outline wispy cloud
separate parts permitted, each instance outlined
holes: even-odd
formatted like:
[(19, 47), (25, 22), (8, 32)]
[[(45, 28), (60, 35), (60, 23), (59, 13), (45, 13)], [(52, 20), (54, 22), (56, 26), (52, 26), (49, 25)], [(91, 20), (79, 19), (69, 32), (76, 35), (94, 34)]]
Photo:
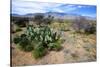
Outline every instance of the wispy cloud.
[(72, 12), (80, 8), (83, 8), (85, 6), (77, 5), (71, 5), (63, 4), (65, 5), (61, 5), (61, 6), (57, 8), (61, 8), (60, 9), (65, 11), (63, 12), (68, 12), (66, 13), (71, 12)]
[[(13, 12), (12, 10), (13, 14), (15, 10), (16, 11), (20, 12), (20, 14), (23, 14), (31, 12), (33, 13), (40, 12), (40, 13), (52, 11), (53, 12), (68, 12), (76, 9), (76, 7), (72, 5), (67, 5), (56, 3), (46, 3), (34, 2), (28, 1), (30, 2), (22, 1), (18, 0), (20, 1), (18, 1), (16, 0), (12, 2), (12, 8)], [(23, 11), (24, 9), (24, 13)]]
[[(31, 12), (33, 13), (40, 12), (41, 13), (46, 12), (50, 10), (51, 12), (53, 10), (54, 12), (54, 8), (57, 10), (56, 6), (57, 7), (61, 5), (62, 4), (49, 3), (43, 3), (37, 2), (39, 3), (35, 2), (29, 2), (31, 1), (28, 2), (24, 1), (20, 1), (14, 0), (16, 1), (12, 1), (12, 12), (17, 11), (18, 11), (18, 12), (22, 10), (23, 12), (23, 10), (27, 12), (22, 13), (24, 12), (20, 13), (23, 14)], [(19, 11), (19, 9), (20, 9), (20, 10)], [(31, 11), (28, 11), (29, 10)]]
[(94, 6), (89, 6), (83, 5), (85, 6), (81, 5), (73, 5), (69, 4), (68, 6), (68, 4), (56, 3), (47, 3), (35, 2), (31, 0), (12, 0), (12, 13), (22, 14), (33, 13), (38, 13), (53, 12), (57, 12), (70, 13), (74, 13), (78, 14), (92, 16), (90, 15), (95, 15), (96, 17), (96, 7)]

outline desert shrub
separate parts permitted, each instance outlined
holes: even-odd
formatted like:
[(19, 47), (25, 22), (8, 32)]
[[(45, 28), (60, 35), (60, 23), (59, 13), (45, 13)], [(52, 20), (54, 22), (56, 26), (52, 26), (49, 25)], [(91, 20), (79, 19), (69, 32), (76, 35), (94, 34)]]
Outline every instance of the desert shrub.
[(51, 29), (49, 29), (51, 28), (47, 26), (41, 27), (34, 27), (31, 25), (30, 24), (27, 28), (27, 29), (26, 33), (21, 35), (19, 38), (18, 42), (18, 46), (21, 50), (28, 51), (32, 51), (33, 50), (33, 52), (32, 52), (34, 57), (37, 58), (44, 56), (46, 53), (47, 49), (50, 50), (48, 49), (53, 50), (59, 50), (61, 47), (60, 34), (57, 33), (59, 32), (54, 31)]
[(92, 23), (90, 23), (92, 24), (87, 26), (89, 27), (85, 29), (85, 32), (88, 34), (94, 34), (96, 31), (96, 25)]
[(57, 22), (52, 22), (54, 23), (50, 24), (50, 27), (56, 29), (56, 30), (65, 31), (70, 31), (68, 27), (68, 23), (64, 22), (63, 23)]
[(19, 19), (14, 22), (17, 26), (22, 27), (26, 27), (29, 21), (29, 19), (27, 18), (21, 18)]
[(53, 22), (54, 17), (50, 15), (47, 16), (49, 17), (44, 18), (43, 22), (46, 24), (51, 24), (52, 20)]
[(44, 46), (38, 45), (40, 46), (35, 47), (33, 51), (32, 52), (33, 57), (35, 57), (37, 59), (43, 57), (46, 53), (46, 48), (42, 47)]
[(27, 37), (26, 34), (21, 34), (21, 36), (16, 36), (18, 37), (14, 38), (14, 43), (16, 43), (19, 49), (23, 50), (24, 51), (29, 51), (33, 50), (33, 46), (30, 41)]
[(88, 20), (84, 17), (79, 17), (81, 18), (77, 18), (73, 23), (73, 28), (74, 28), (76, 32), (83, 33), (87, 33), (91, 34), (95, 32), (96, 32), (96, 25), (95, 25), (89, 20)]
[(31, 39), (32, 40), (36, 42), (41, 42), (41, 46), (42, 44), (43, 46), (48, 48), (48, 44), (51, 43), (58, 41), (60, 39), (60, 35), (58, 34), (56, 33), (58, 32), (54, 32), (47, 26), (43, 27), (38, 28), (38, 27), (33, 29), (32, 31), (32, 27), (29, 27), (27, 31), (27, 34)]
[(44, 24), (50, 24), (52, 21), (54, 17), (50, 15), (49, 14), (46, 18), (43, 14), (36, 14), (33, 19), (33, 21), (37, 22), (35, 23), (39, 25)]
[(21, 37), (20, 41), (21, 40), (19, 43), (20, 49), (26, 51), (31, 51), (33, 47), (30, 41), (25, 34), (22, 34)]
[(20, 41), (20, 37), (16, 36), (18, 37), (15, 37), (13, 41), (14, 41), (15, 44), (18, 44)]
[(11, 28), (11, 32), (14, 33), (22, 31), (21, 27), (17, 26), (18, 25), (13, 24)]
[(49, 43), (48, 46), (49, 50), (54, 50), (59, 51), (61, 48), (61, 41), (57, 41), (54, 43)]
[(16, 31), (17, 32), (22, 31), (22, 29), (21, 28), (17, 28)]
[(11, 33), (14, 33), (22, 31), (22, 29), (18, 26), (13, 24), (13, 26), (11, 28)]
[(68, 28), (68, 23), (66, 22), (62, 23), (61, 22), (60, 27), (61, 29), (59, 30), (64, 31), (70, 31)]
[(37, 22), (38, 25), (40, 25), (43, 20), (44, 16), (43, 14), (36, 14), (33, 19), (33, 21)]
[(52, 22), (54, 23), (50, 24), (50, 27), (55, 29), (60, 30), (60, 28), (61, 24), (57, 22)]

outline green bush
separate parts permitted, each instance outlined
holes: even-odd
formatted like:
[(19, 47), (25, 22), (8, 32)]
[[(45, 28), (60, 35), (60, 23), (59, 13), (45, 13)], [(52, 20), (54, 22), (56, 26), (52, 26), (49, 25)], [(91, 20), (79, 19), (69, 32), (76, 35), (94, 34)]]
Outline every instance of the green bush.
[(20, 18), (22, 17), (18, 18), (17, 20), (17, 17), (14, 23), (15, 24), (19, 27), (26, 27), (29, 21), (29, 18)]
[(79, 33), (92, 34), (94, 34), (96, 31), (96, 21), (92, 20), (88, 20), (84, 17), (79, 17), (81, 18), (76, 19), (72, 25), (76, 32)]
[(38, 46), (35, 48), (34, 49), (32, 52), (33, 57), (35, 57), (37, 59), (43, 57), (46, 53), (46, 48), (45, 48), (42, 46)]
[(13, 41), (14, 41), (15, 44), (18, 44), (20, 41), (20, 37), (15, 37)]
[(94, 24), (88, 25), (88, 28), (86, 29), (85, 30), (86, 33), (89, 34), (94, 34), (96, 31), (96, 25)]
[(23, 29), (20, 28), (16, 29), (16, 32), (23, 31), (21, 30)]
[[(18, 48), (24, 51), (32, 51), (33, 50), (33, 46), (30, 41), (27, 37), (26, 34), (23, 34), (19, 37), (14, 38), (14, 43), (16, 43)], [(18, 44), (17, 45), (17, 43), (18, 43)]]
[(50, 28), (46, 26), (44, 27), (39, 27), (41, 28), (38, 27), (33, 29), (32, 25), (31, 27), (30, 25), (27, 29), (27, 36), (33, 41), (38, 42), (42, 42), (40, 43), (46, 46), (50, 43), (56, 42), (56, 41), (60, 39), (60, 35), (56, 32), (53, 32)]
[(57, 41), (53, 43), (49, 43), (48, 45), (48, 49), (51, 50), (56, 50), (57, 51), (61, 49), (61, 45), (62, 41), (60, 40)]
[(19, 44), (18, 45), (21, 50), (28, 51), (32, 51), (33, 50), (33, 52), (32, 52), (34, 57), (37, 58), (44, 56), (46, 53), (46, 49), (50, 50), (48, 49), (53, 50), (59, 50), (61, 47), (60, 34), (57, 33), (59, 32), (56, 32), (51, 29), (47, 26), (42, 27), (38, 27), (28, 26), (27, 29), (26, 33), (21, 35), (19, 38), (20, 41), (18, 41)]
[(36, 14), (33, 19), (33, 21), (35, 21), (37, 25), (40, 25), (40, 27), (42, 23), (43, 24), (48, 25), (46, 24), (51, 24), (52, 20), (53, 22), (54, 17), (50, 15), (49, 14), (46, 18), (43, 14)]

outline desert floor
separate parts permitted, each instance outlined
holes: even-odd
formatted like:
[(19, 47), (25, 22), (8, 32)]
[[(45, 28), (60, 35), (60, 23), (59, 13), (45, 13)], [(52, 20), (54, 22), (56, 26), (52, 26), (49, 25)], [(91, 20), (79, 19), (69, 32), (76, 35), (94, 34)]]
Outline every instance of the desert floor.
[[(84, 34), (74, 33), (70, 31), (66, 31), (68, 32), (63, 32), (62, 37), (63, 38), (65, 39), (64, 43), (62, 45), (62, 49), (59, 51), (52, 51), (48, 52), (45, 56), (40, 59), (36, 59), (33, 57), (32, 56), (31, 52), (24, 52), (18, 49), (14, 43), (11, 44), (12, 55), (11, 62), (12, 60), (12, 65), (15, 66), (30, 65), (40, 65), (51, 64), (55, 64), (70, 63), (83, 62), (87, 62), (96, 61), (96, 35), (94, 34), (86, 35)], [(13, 35), (12, 36), (13, 38)]]

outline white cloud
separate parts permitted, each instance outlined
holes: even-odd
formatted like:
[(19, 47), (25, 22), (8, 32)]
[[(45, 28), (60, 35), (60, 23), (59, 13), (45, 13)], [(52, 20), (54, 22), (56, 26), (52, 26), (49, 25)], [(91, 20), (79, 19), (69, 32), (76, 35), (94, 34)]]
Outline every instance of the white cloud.
[(86, 6), (79, 5), (79, 6), (76, 7), (81, 8), (85, 7)]
[(63, 12), (67, 13), (66, 12), (68, 13), (69, 12), (71, 12), (77, 9), (77, 6), (75, 5), (69, 5), (65, 4), (58, 7), (60, 10), (63, 10)]
[(58, 3), (53, 3), (41, 2), (37, 2), (26, 0), (13, 0), (12, 3), (12, 13), (22, 14), (33, 13), (38, 13), (51, 12), (49, 11), (54, 12), (60, 12), (69, 13), (74, 11), (80, 8), (81, 8), (85, 7), (81, 5), (70, 5)]
[(78, 6), (78, 8), (82, 8), (82, 6)]
[[(17, 12), (21, 14), (22, 12), (22, 14), (29, 13), (29, 12), (33, 13), (40, 12), (38, 13), (48, 12), (48, 11), (53, 9), (61, 5), (62, 4), (54, 3), (48, 3), (34, 2), (28, 2), (20, 0), (18, 1), (12, 1), (12, 12), (14, 13), (15, 10), (16, 12), (19, 11)], [(57, 9), (56, 10), (57, 12)], [(23, 11), (24, 11), (24, 12), (23, 13)], [(61, 12), (61, 11), (60, 10), (60, 12)]]
[(52, 11), (57, 12), (65, 12), (65, 11), (59, 8), (55, 8), (53, 9), (52, 10)]

